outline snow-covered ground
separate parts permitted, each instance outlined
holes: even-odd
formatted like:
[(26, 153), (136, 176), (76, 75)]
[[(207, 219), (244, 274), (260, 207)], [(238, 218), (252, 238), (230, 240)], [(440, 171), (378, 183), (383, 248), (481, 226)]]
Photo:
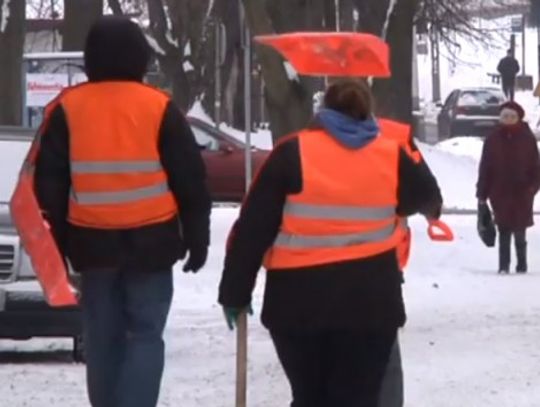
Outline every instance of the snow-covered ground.
[[(540, 305), (537, 294), (540, 283), (540, 252), (531, 249), (532, 274), (520, 276), (500, 276), (495, 274), (496, 264), (495, 251), (484, 248), (476, 237), (474, 216), (446, 217), (458, 236), (454, 244), (433, 244), (426, 239), (424, 219), (414, 219), (415, 243), (405, 289), (409, 320), (401, 334), (406, 378), (407, 407), (538, 407), (540, 398), (540, 350), (537, 345), (540, 334)], [(234, 404), (234, 364), (235, 334), (227, 331), (216, 299), (226, 235), (237, 214), (236, 209), (216, 209), (213, 214), (212, 245), (208, 266), (197, 276), (176, 273), (176, 293), (166, 334), (167, 346), (167, 364), (159, 406), (197, 407), (202, 406), (225, 407)], [(28, 342), (0, 341), (0, 392), (3, 405), (12, 407), (71, 406), (86, 405), (83, 367), (69, 362), (69, 340), (33, 340)], [(259, 407), (284, 407), (289, 400), (289, 390), (267, 334), (256, 316), (250, 322), (249, 405)], [(259, 311), (264, 275), (260, 275), (254, 308)], [(540, 231), (532, 230), (530, 241), (531, 248), (540, 245)]]

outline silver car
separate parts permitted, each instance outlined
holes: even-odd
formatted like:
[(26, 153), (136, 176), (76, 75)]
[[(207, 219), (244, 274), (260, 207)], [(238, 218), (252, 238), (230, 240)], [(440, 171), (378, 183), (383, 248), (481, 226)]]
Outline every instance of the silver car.
[(20, 128), (0, 127), (0, 339), (8, 339), (23, 340), (35, 337), (72, 337), (74, 341), (74, 358), (80, 362), (83, 358), (83, 353), (81, 336), (82, 328), (80, 311), (78, 307), (52, 308), (46, 302), (28, 256), (21, 245), (19, 237), (11, 219), (9, 207), (9, 201), (17, 180), (19, 170), (30, 145), (34, 131)]

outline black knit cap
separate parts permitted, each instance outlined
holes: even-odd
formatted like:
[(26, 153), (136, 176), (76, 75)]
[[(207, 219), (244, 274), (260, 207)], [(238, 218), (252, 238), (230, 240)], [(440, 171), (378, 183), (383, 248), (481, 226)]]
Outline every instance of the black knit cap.
[(123, 17), (107, 16), (99, 19), (91, 28), (86, 40), (84, 54), (85, 70), (90, 82), (114, 80), (142, 81), (147, 71), (151, 56), (151, 49), (140, 27), (132, 21)]

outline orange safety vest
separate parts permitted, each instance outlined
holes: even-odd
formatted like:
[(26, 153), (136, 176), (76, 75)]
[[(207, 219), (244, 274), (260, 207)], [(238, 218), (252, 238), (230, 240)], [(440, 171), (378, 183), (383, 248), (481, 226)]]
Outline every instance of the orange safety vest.
[(128, 229), (157, 223), (172, 219), (178, 212), (178, 206), (168, 186), (167, 176), (161, 164), (158, 143), (160, 127), (169, 98), (164, 94), (148, 86), (132, 82), (104, 82), (81, 85), (65, 92), (60, 101), (66, 116), (69, 133), (72, 190), (70, 195), (68, 221), (74, 225), (102, 229)]
[(414, 162), (418, 163), (422, 161), (421, 153), (412, 149), (411, 144), (411, 126), (407, 124), (402, 123), (388, 119), (379, 118), (377, 119), (380, 129), (381, 135), (397, 142), (405, 151)]
[(298, 134), (302, 167), (303, 188), (301, 193), (287, 196), (281, 227), (273, 246), (266, 255), (264, 264), (267, 269), (284, 269), (304, 267), (370, 257), (396, 248), (400, 237), (396, 213), (398, 184), (399, 146), (394, 142), (379, 137), (362, 149), (352, 150), (343, 147), (323, 130), (305, 130)]
[[(404, 150), (415, 163), (420, 163), (423, 159), (421, 153), (412, 149), (411, 146), (411, 127), (412, 126), (388, 119), (377, 118), (380, 128), (381, 136), (394, 141), (398, 143), (400, 147)], [(402, 237), (397, 247), (397, 256), (400, 269), (403, 271), (407, 265), (410, 257), (412, 242), (412, 234), (406, 218), (401, 218), (400, 226), (402, 233)]]

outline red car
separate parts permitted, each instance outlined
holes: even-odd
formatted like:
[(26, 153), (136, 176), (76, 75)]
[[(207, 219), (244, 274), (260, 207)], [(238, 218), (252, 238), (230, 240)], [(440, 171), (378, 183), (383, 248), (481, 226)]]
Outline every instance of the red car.
[[(188, 118), (190, 124), (198, 143), (201, 147), (202, 151), (202, 155), (206, 165), (208, 180), (208, 186), (214, 201), (241, 201), (245, 193), (245, 144), (235, 138), (196, 118)], [(267, 158), (270, 152), (266, 150), (260, 150), (253, 147), (252, 154), (253, 176), (257, 171)]]

